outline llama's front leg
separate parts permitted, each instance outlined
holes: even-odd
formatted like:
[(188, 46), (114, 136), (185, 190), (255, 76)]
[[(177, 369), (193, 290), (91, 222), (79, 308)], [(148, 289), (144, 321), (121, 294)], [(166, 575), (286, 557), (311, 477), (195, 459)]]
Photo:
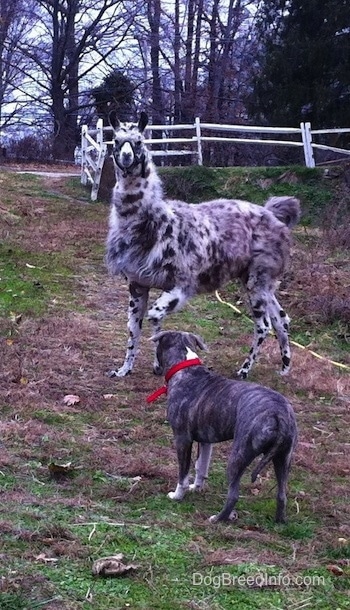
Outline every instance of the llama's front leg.
[[(157, 299), (149, 310), (147, 316), (153, 326), (153, 335), (157, 334), (161, 329), (161, 323), (164, 317), (168, 314), (180, 310), (188, 299), (190, 295), (183, 289), (176, 287), (170, 291), (163, 292), (158, 299)], [(163, 375), (163, 370), (159, 363), (156, 354), (155, 356), (153, 370), (156, 375)]]
[(133, 367), (140, 339), (143, 319), (147, 308), (149, 289), (141, 286), (135, 283), (130, 283), (129, 288), (130, 293), (128, 315), (128, 321), (127, 326), (129, 335), (128, 338), (126, 354), (123, 366), (118, 371), (114, 370), (110, 371), (109, 376), (111, 377), (115, 376), (122, 377), (130, 373)]
[(255, 296), (250, 296), (250, 300), (255, 324), (253, 344), (246, 359), (237, 374), (242, 378), (245, 379), (257, 358), (261, 345), (268, 334), (271, 326), (267, 308), (267, 297), (260, 295)]

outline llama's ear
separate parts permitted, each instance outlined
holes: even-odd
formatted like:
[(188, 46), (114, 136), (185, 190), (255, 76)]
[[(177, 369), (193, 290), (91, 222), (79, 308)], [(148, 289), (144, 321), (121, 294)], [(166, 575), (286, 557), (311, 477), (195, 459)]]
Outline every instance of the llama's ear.
[(140, 118), (138, 124), (138, 128), (141, 133), (144, 131), (148, 123), (148, 116), (143, 110), (140, 115)]
[(208, 347), (200, 336), (192, 333), (188, 333), (188, 336), (192, 345), (193, 349), (200, 348), (201, 350), (208, 351)]
[(108, 119), (110, 124), (113, 129), (117, 129), (120, 125), (120, 122), (118, 118), (115, 110), (111, 110), (108, 115)]

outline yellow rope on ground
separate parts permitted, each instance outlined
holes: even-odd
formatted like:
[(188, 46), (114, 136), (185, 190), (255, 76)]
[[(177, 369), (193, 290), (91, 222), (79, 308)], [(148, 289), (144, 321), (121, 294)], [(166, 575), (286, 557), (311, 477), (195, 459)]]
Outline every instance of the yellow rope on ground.
[[(324, 360), (338, 367), (348, 370), (350, 370), (350, 366), (332, 360), (313, 351), (306, 347), (301, 344), (291, 340), (290, 343), (299, 348), (307, 351), (314, 356), (319, 359)], [(216, 290), (215, 295), (218, 301), (234, 310), (239, 315), (246, 318), (252, 323), (252, 321), (249, 317), (245, 315), (235, 306), (228, 302), (223, 300), (220, 295)]]

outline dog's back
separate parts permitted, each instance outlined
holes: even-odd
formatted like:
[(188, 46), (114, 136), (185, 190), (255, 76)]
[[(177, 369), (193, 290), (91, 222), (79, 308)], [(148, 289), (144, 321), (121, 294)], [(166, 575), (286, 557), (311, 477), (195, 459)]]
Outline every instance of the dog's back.
[[(157, 334), (152, 339), (157, 342), (157, 358), (166, 371), (167, 388), (161, 388), (161, 392), (167, 391), (168, 401), (167, 416), (175, 437), (179, 467), (179, 477), (176, 490), (167, 495), (172, 499), (181, 501), (188, 488), (201, 490), (208, 475), (212, 444), (233, 439), (232, 447), (228, 465), (229, 488), (226, 502), (221, 512), (211, 518), (211, 522), (230, 519), (239, 496), (239, 485), (242, 474), (255, 458), (263, 454), (252, 474), (252, 480), (272, 460), (277, 480), (277, 493), (276, 522), (286, 522), (286, 488), (293, 450), (297, 439), (297, 430), (294, 412), (288, 400), (278, 392), (257, 384), (232, 380), (212, 372), (202, 365), (194, 349), (206, 349), (203, 339), (191, 333), (165, 331)], [(198, 441), (200, 447), (196, 467), (196, 476), (193, 485), (189, 486), (189, 473), (193, 441)]]
[(296, 431), (295, 416), (291, 405), (283, 395), (269, 388), (253, 383), (231, 380), (212, 372), (203, 366), (182, 370), (181, 375), (175, 376), (168, 389), (168, 403), (167, 418), (175, 433), (186, 430), (193, 440), (197, 442), (212, 443), (241, 438), (250, 443), (257, 456), (275, 443), (291, 445)]

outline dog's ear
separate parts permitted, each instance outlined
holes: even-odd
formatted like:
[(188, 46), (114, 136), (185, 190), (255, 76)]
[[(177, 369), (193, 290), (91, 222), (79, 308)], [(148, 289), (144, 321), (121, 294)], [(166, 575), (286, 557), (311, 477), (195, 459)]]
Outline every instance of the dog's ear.
[(168, 333), (168, 331), (161, 331), (155, 334), (156, 335), (151, 336), (149, 340), (156, 342), (158, 342), (164, 335)]
[(140, 118), (138, 124), (138, 128), (141, 133), (144, 131), (148, 123), (148, 116), (143, 110), (140, 115)]
[(208, 351), (208, 347), (200, 336), (192, 333), (187, 333), (189, 339), (191, 343), (191, 347), (195, 350), (196, 348), (200, 348), (201, 350)]

